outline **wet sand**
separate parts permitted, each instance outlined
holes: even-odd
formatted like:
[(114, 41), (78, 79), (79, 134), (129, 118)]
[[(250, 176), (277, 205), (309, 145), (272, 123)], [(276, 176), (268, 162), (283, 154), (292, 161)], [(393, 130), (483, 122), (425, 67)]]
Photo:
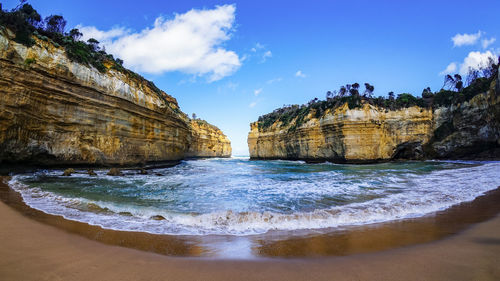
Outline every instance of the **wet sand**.
[[(280, 258), (263, 258), (251, 260), (239, 260), (171, 257), (146, 251), (159, 252), (154, 249), (146, 249), (152, 245), (161, 245), (167, 251), (162, 254), (194, 255), (206, 251), (203, 247), (182, 238), (163, 236), (163, 242), (158, 243), (158, 235), (140, 235), (122, 236), (117, 231), (107, 231), (84, 224), (69, 221), (49, 215), (50, 223), (29, 217), (37, 217), (35, 209), (31, 215), (29, 210), (22, 211), (12, 203), (17, 201), (14, 197), (8, 205), (0, 201), (0, 280), (247, 280), (500, 280), (500, 216), (496, 215), (494, 206), (500, 206), (499, 198), (491, 196), (479, 204), (462, 206), (462, 211), (454, 214), (455, 219), (430, 218), (417, 228), (408, 228), (410, 222), (405, 222), (406, 226), (392, 233), (383, 228), (375, 228), (376, 232), (351, 232), (348, 236), (334, 235), (335, 240), (320, 236), (307, 238), (269, 239), (262, 240), (256, 251), (265, 256), (312, 256), (305, 253), (315, 248), (329, 249), (326, 254), (335, 256), (321, 257), (316, 250), (315, 257), (286, 259)], [(401, 243), (402, 237), (411, 237), (413, 232), (420, 233), (416, 237), (428, 237), (424, 239), (411, 239), (411, 243)], [(464, 217), (464, 210), (477, 215), (466, 216), (458, 228), (453, 227), (458, 216)], [(444, 235), (428, 235), (437, 232), (435, 225), (443, 225)], [(387, 241), (396, 249), (388, 249), (381, 241)], [(116, 245), (139, 248), (145, 251), (122, 247)], [(478, 220), (483, 222), (465, 227)], [(406, 236), (394, 234), (406, 231)], [(337, 250), (342, 248), (359, 250)], [(6, 197), (16, 195), (10, 192)], [(367, 236), (380, 237), (375, 239)]]

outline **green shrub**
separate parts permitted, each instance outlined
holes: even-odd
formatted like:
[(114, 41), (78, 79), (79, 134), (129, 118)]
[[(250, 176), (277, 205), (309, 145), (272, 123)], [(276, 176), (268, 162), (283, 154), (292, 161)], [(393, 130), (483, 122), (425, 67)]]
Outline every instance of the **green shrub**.
[(31, 64), (36, 63), (36, 59), (34, 58), (28, 58), (26, 59), (25, 59), (24, 63), (26, 66), (30, 66)]
[[(385, 111), (417, 106), (422, 108), (445, 106), (461, 103), (469, 100), (478, 94), (488, 91), (492, 81), (498, 75), (496, 71), (497, 65), (491, 65), (491, 77), (480, 77), (475, 79), (466, 87), (453, 87), (456, 91), (442, 89), (434, 94), (429, 87), (425, 88), (422, 93), (422, 97), (416, 97), (409, 93), (398, 94), (396, 99), (392, 91), (388, 97), (371, 97), (371, 94), (360, 96), (358, 90), (359, 84), (355, 83), (351, 85), (342, 86), (338, 96), (328, 90), (326, 100), (322, 100), (314, 99), (308, 103), (300, 106), (294, 105), (284, 106), (275, 110), (271, 113), (260, 116), (258, 120), (258, 128), (264, 130), (270, 127), (277, 122), (281, 122), (279, 126), (290, 126), (288, 131), (294, 131), (305, 122), (305, 118), (312, 110), (314, 118), (321, 118), (328, 109), (332, 110), (347, 103), (349, 109), (359, 108), (365, 103), (387, 109)], [(369, 85), (371, 90), (372, 86), (367, 83), (364, 83)]]
[[(61, 15), (51, 15), (44, 21), (35, 9), (30, 4), (25, 4), (19, 7), (10, 11), (3, 11), (0, 4), (0, 28), (7, 28), (15, 33), (14, 41), (29, 47), (33, 46), (37, 42), (32, 38), (35, 37), (52, 44), (56, 47), (64, 47), (67, 55), (70, 60), (88, 66), (92, 66), (101, 72), (106, 72), (108, 68), (104, 65), (110, 65), (112, 69), (119, 71), (128, 76), (138, 80), (139, 83), (143, 83), (150, 87), (161, 99), (165, 99), (165, 93), (156, 87), (154, 83), (147, 80), (138, 74), (123, 67), (123, 61), (120, 59), (114, 59), (112, 55), (107, 53), (99, 48), (97, 40), (91, 40), (87, 43), (78, 40), (83, 36), (78, 29), (73, 29), (66, 33), (64, 31), (66, 25), (66, 21)], [(25, 62), (28, 66), (30, 63)], [(179, 111), (178, 109), (173, 109)]]

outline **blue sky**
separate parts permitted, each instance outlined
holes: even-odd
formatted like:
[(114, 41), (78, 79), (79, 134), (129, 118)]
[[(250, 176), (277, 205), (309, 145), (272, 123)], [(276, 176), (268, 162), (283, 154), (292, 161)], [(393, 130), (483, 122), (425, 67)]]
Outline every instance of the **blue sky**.
[[(486, 58), (500, 54), (500, 22), (498, 16), (500, 1), (272, 1), (95, 1), (91, 0), (79, 1), (34, 1), (29, 1), (42, 15), (61, 14), (68, 20), (67, 30), (77, 26), (88, 36), (99, 37), (108, 51), (125, 60), (125, 65), (152, 80), (162, 89), (176, 98), (185, 113), (193, 113), (222, 129), (232, 141), (234, 155), (248, 155), (246, 140), (250, 122), (256, 121), (259, 116), (285, 104), (303, 104), (315, 97), (324, 98), (326, 91), (338, 89), (340, 85), (357, 82), (361, 84), (368, 82), (375, 86), (375, 95), (385, 95), (390, 91), (397, 93), (408, 92), (419, 95), (424, 87), (430, 86), (434, 90), (441, 88), (445, 71), (458, 72)], [(4, 10), (13, 8), (19, 1), (2, 1)]]

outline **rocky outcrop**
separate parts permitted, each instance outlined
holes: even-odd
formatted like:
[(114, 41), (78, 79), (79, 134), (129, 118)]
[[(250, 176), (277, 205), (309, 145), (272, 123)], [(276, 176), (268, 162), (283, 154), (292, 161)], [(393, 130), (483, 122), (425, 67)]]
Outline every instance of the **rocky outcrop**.
[(202, 120), (191, 120), (190, 124), (192, 129), (193, 140), (191, 143), (189, 150), (187, 154), (188, 157), (202, 158), (211, 157), (231, 157), (231, 146), (230, 142), (226, 136), (216, 127)]
[[(491, 150), (496, 151), (500, 145), (500, 92), (497, 87), (498, 79), (491, 84), (490, 90), (486, 93), (478, 94), (469, 101), (455, 106), (437, 108), (434, 112), (434, 120), (432, 137), (426, 147), (426, 151), (429, 157), (444, 158), (458, 158), (465, 157), (479, 153), (486, 150)], [(489, 155), (489, 157), (499, 157), (500, 155)]]
[(258, 159), (299, 159), (311, 161), (324, 160), (339, 162), (360, 162), (387, 159), (397, 156), (398, 148), (402, 145), (411, 143), (422, 144), (429, 140), (432, 129), (432, 111), (414, 107), (396, 111), (388, 111), (366, 104), (361, 109), (349, 109), (345, 103), (344, 106), (328, 111), (320, 118), (314, 118), (312, 112), (308, 115), (304, 124), (294, 130), (290, 130), (290, 126), (282, 126), (278, 123), (274, 124), (267, 130), (259, 130), (258, 122), (252, 123), (248, 141), (251, 157)]
[[(109, 68), (104, 74), (93, 68), (70, 61), (62, 48), (38, 39), (36, 44), (29, 48), (12, 41), (8, 31), (0, 29), (0, 163), (26, 163), (52, 165), (56, 164), (109, 165), (132, 165), (156, 162), (179, 160), (189, 156), (230, 156), (230, 143), (220, 130), (212, 128), (209, 139), (212, 143), (206, 146), (199, 144), (207, 139), (179, 108), (176, 100), (138, 76), (126, 74)], [(206, 149), (219, 145), (225, 148), (212, 150), (208, 154)]]
[(258, 122), (251, 123), (248, 141), (251, 159), (284, 159), (314, 161), (348, 162), (352, 163), (372, 162), (395, 159), (450, 158), (461, 157), (489, 149), (494, 149), (500, 147), (500, 108), (498, 88), (494, 81), (488, 92), (477, 95), (469, 101), (455, 106), (438, 108), (437, 109), (414, 107), (392, 110), (376, 107), (366, 103), (361, 108), (351, 109), (346, 104), (335, 109), (328, 110), (317, 119), (313, 110), (298, 127), (293, 119), (286, 127), (279, 120), (266, 129)]

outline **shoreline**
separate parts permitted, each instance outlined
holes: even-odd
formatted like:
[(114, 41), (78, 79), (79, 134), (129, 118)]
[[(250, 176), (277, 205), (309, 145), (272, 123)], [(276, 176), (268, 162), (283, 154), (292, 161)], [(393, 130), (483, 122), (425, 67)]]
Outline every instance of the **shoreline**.
[(500, 218), (499, 214), (484, 222), (475, 224), (458, 234), (428, 243), (371, 253), (337, 257), (327, 257), (304, 259), (218, 260), (171, 257), (122, 247), (106, 245), (31, 219), (8, 206), (0, 201), (0, 274), (3, 280), (87, 280), (91, 279), (110, 280), (312, 280), (498, 280), (500, 276)]
[(420, 217), (337, 228), (330, 228), (318, 230), (272, 231), (262, 234), (242, 236), (226, 235), (182, 235), (160, 234), (109, 229), (79, 221), (67, 219), (62, 216), (49, 214), (29, 206), (23, 200), (21, 194), (8, 185), (9, 177), (0, 177), (0, 201), (27, 218), (59, 229), (74, 234), (109, 245), (125, 247), (167, 256), (221, 259), (231, 259), (256, 260), (269, 258), (274, 259), (296, 259), (325, 258), (337, 256), (348, 256), (358, 254), (374, 253), (437, 241), (460, 233), (476, 224), (486, 221), (500, 215), (500, 187), (489, 191), (473, 200), (452, 206), (450, 208)]

